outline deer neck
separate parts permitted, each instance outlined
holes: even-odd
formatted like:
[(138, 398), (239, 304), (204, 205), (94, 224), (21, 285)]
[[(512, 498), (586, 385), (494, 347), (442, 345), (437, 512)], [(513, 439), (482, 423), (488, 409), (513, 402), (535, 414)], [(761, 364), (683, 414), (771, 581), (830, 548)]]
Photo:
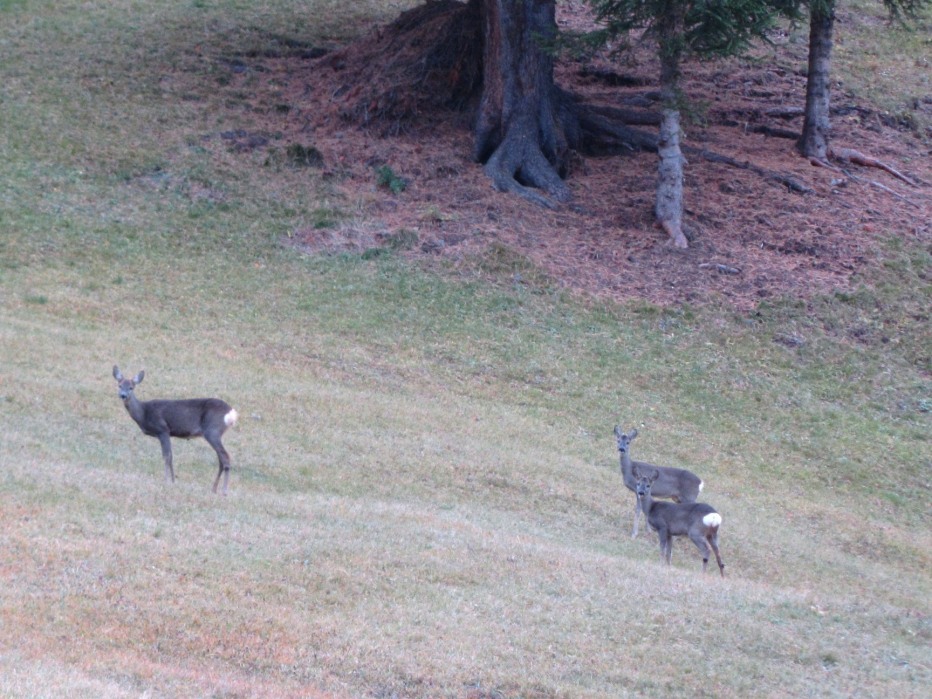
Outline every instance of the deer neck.
[(641, 506), (641, 510), (645, 515), (649, 517), (653, 502), (653, 499), (649, 490), (643, 494), (638, 494), (638, 498), (640, 501)]
[(144, 414), (145, 412), (142, 404), (136, 397), (134, 393), (130, 393), (129, 397), (124, 401), (124, 405), (128, 413), (137, 424), (142, 425), (144, 420)]
[(633, 472), (633, 463), (628, 452), (622, 452), (620, 458), (620, 464), (624, 482), (632, 488), (636, 485), (636, 479)]

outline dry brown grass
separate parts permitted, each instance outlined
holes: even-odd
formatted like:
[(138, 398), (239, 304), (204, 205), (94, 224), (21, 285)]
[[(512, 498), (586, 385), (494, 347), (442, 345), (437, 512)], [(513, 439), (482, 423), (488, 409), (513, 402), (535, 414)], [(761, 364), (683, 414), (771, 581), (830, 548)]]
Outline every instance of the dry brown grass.
[[(899, 514), (839, 496), (814, 499), (779, 477), (767, 482), (771, 493), (754, 490), (766, 450), (729, 457), (710, 443), (698, 455), (709, 498), (725, 515), (723, 546), (729, 578), (701, 575), (695, 551), (678, 541), (673, 569), (660, 566), (653, 537), (626, 538), (632, 501), (616, 474), (610, 433), (587, 435), (548, 410), (446, 390), (426, 369), (399, 359), (403, 382), (394, 373), (345, 371), (347, 360), (375, 370), (364, 347), (308, 360), (295, 331), (282, 332), (293, 343), (269, 364), (270, 339), (239, 325), (235, 351), (220, 362), (212, 340), (183, 329), (169, 337), (109, 320), (64, 325), (52, 299), (38, 313), (25, 304), (3, 309), (3, 353), (22, 369), (2, 374), (4, 417), (0, 604), (4, 611), (0, 691), (11, 696), (403, 696), (529, 696), (540, 697), (818, 695), (919, 696), (927, 677), (929, 530), (915, 530)], [(203, 384), (231, 397), (246, 419), (228, 440), (236, 470), (229, 498), (210, 495), (213, 455), (203, 443), (181, 443), (176, 451), (177, 485), (163, 483), (157, 444), (139, 434), (114, 395), (108, 361), (135, 346), (151, 357), (166, 356), (179, 335), (195, 372), (149, 365), (145, 395), (173, 395)], [(644, 436), (643, 457), (663, 457), (661, 423)], [(638, 401), (646, 396), (635, 382), (618, 387)], [(169, 310), (155, 313), (156, 326), (170, 321)]]

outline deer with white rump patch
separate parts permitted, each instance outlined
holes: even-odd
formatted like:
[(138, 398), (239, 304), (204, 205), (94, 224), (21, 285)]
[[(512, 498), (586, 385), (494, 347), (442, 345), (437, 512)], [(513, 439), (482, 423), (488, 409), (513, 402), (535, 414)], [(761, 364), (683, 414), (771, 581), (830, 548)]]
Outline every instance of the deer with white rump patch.
[(687, 535), (700, 551), (703, 559), (703, 572), (707, 569), (710, 550), (714, 552), (722, 577), (724, 577), (724, 564), (720, 555), (718, 541), (718, 533), (723, 518), (710, 505), (702, 503), (675, 503), (652, 500), (652, 487), (659, 478), (659, 473), (655, 468), (644, 471), (636, 469), (635, 474), (637, 478), (636, 494), (647, 519), (649, 526), (658, 533), (662, 559), (669, 565), (672, 557), (672, 536)]
[[(620, 464), (624, 484), (630, 490), (636, 493), (637, 482), (636, 469), (644, 471), (651, 469), (656, 470), (659, 475), (653, 485), (653, 496), (671, 499), (678, 503), (694, 503), (703, 487), (703, 481), (691, 471), (685, 469), (657, 466), (645, 462), (633, 461), (630, 456), (630, 444), (638, 434), (637, 429), (633, 429), (630, 433), (626, 433), (616, 424), (614, 431), (620, 456)], [(640, 499), (636, 497), (632, 537), (637, 538), (639, 517), (642, 508)]]
[(188, 438), (203, 437), (217, 453), (219, 460), (219, 470), (213, 485), (213, 493), (217, 492), (218, 485), (223, 475), (223, 495), (227, 493), (230, 465), (230, 458), (221, 441), (222, 434), (237, 421), (238, 412), (225, 402), (217, 398), (195, 399), (138, 401), (133, 389), (144, 379), (144, 371), (140, 371), (136, 376), (130, 379), (124, 378), (118, 367), (114, 365), (113, 374), (119, 385), (119, 395), (128, 412), (144, 434), (158, 438), (161, 444), (166, 480), (173, 483), (175, 479), (172, 458), (171, 437)]

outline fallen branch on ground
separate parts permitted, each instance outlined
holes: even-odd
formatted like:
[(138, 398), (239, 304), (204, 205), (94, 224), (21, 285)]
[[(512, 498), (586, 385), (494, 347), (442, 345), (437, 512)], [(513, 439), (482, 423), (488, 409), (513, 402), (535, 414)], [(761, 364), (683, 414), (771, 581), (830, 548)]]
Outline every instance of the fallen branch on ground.
[(747, 161), (741, 162), (730, 157), (702, 149), (684, 148), (685, 151), (696, 154), (709, 161), (751, 171), (766, 179), (772, 180), (782, 184), (792, 191), (805, 194), (813, 191), (790, 176), (762, 168)]
[(724, 274), (737, 275), (741, 274), (741, 270), (738, 268), (720, 263), (701, 263), (697, 266), (702, 269), (713, 269), (719, 273)]
[[(918, 204), (903, 195), (884, 185), (876, 181), (863, 178), (853, 173), (847, 169), (839, 167), (823, 159), (812, 157), (809, 162), (814, 166), (826, 168), (844, 175), (854, 181), (868, 183), (886, 192), (912, 206), (916, 208), (921, 208)], [(866, 157), (856, 151), (849, 151), (861, 157), (856, 160), (851, 158), (846, 159), (845, 161), (857, 164), (866, 164), (860, 159)], [(915, 186), (919, 186), (907, 179), (906, 181)], [(886, 168), (876, 164), (876, 167), (886, 170)], [(829, 155), (835, 155), (834, 150)]]
[[(881, 169), (904, 182), (914, 187), (918, 187), (920, 182), (913, 179), (875, 158), (865, 155), (857, 150), (846, 148), (831, 148), (828, 153), (829, 157), (842, 162)], [(928, 184), (923, 181), (922, 184)]]

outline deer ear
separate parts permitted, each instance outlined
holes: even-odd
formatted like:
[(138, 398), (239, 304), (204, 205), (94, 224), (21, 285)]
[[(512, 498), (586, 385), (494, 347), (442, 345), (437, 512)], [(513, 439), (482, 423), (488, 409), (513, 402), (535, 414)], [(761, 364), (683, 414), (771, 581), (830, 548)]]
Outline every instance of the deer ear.
[(141, 370), (134, 378), (133, 380), (134, 384), (138, 384), (141, 383), (144, 377), (144, 370)]
[(114, 378), (118, 381), (121, 381), (123, 378), (122, 374), (119, 369), (117, 365), (114, 365), (113, 370), (113, 374)]
[(614, 430), (614, 435), (617, 437), (621, 437), (622, 433), (622, 432), (619, 425), (615, 425)]
[(659, 477), (660, 474), (658, 470), (654, 469), (650, 474), (649, 477), (648, 477), (651, 483), (655, 482)]
[(633, 429), (629, 435), (628, 434), (629, 440), (633, 440), (638, 434), (638, 430), (637, 429)]

